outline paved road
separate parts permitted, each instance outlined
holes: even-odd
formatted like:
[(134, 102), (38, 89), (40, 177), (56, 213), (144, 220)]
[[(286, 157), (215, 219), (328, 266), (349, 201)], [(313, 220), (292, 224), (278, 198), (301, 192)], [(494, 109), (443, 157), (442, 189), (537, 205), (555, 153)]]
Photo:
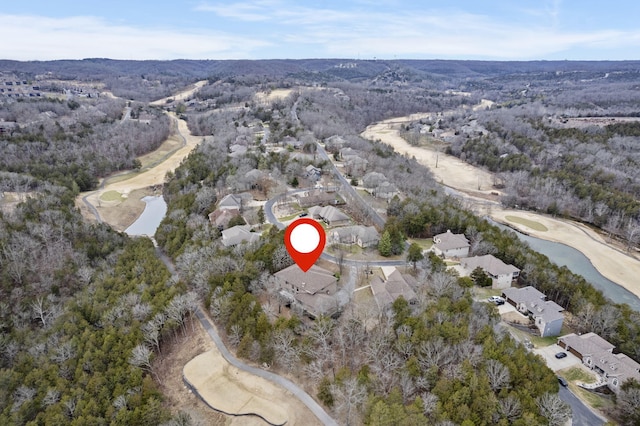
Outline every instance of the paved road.
[(578, 398), (567, 388), (560, 386), (559, 397), (570, 405), (572, 410), (572, 425), (579, 426), (600, 426), (605, 424), (605, 421), (594, 413)]
[(93, 204), (90, 203), (87, 198), (95, 192), (96, 191), (93, 191), (82, 197), (82, 200), (89, 209), (94, 216), (95, 216), (98, 223), (102, 223), (103, 222), (99, 213)]
[(285, 378), (270, 372), (247, 365), (236, 358), (230, 353), (220, 338), (216, 330), (202, 312), (198, 308), (196, 315), (224, 358), (231, 364), (239, 369), (271, 381), (288, 390), (304, 403), (324, 425), (337, 425), (337, 422), (327, 414), (325, 410), (303, 390), (292, 382)]
[(333, 173), (339, 180), (344, 191), (349, 195), (359, 204), (361, 208), (365, 209), (369, 217), (379, 230), (385, 226), (385, 219), (380, 216), (369, 204), (364, 201), (360, 195), (340, 172), (330, 158), (324, 148), (317, 142), (317, 151), (323, 159), (329, 162), (333, 169)]
[[(378, 260), (374, 261), (345, 259), (343, 261), (343, 265), (350, 266), (369, 266), (373, 267), (380, 266), (406, 266), (406, 260)], [(286, 225), (279, 221), (278, 220), (273, 212), (273, 207), (275, 203), (285, 196), (284, 193), (267, 201), (264, 206), (265, 218), (266, 222), (275, 226), (280, 230), (286, 229)], [(337, 258), (330, 254), (323, 252), (321, 258), (337, 264), (338, 262)], [(309, 189), (300, 189), (289, 192), (286, 195), (287, 196), (299, 193), (311, 190)]]

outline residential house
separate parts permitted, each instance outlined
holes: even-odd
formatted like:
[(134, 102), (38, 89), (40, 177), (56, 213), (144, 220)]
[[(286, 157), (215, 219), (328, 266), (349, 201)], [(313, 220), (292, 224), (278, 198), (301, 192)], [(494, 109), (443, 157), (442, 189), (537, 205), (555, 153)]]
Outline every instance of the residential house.
[(434, 251), (437, 255), (449, 258), (455, 257), (458, 258), (468, 257), (470, 245), (464, 234), (454, 234), (448, 229), (446, 233), (438, 234), (433, 237), (434, 246), (433, 247)]
[(488, 255), (471, 257), (465, 258), (461, 260), (461, 265), (467, 274), (471, 274), (478, 266), (488, 275), (492, 278), (492, 288), (497, 289), (501, 289), (510, 287), (513, 281), (518, 278), (520, 271), (516, 266), (506, 264), (492, 255)]
[(367, 168), (368, 164), (368, 160), (364, 159), (359, 156), (355, 155), (356, 156), (350, 156), (345, 160), (344, 165), (344, 169), (346, 174), (350, 176), (362, 176), (365, 172)]
[(211, 224), (221, 229), (226, 228), (231, 220), (236, 217), (240, 216), (240, 211), (237, 209), (217, 209), (209, 214), (208, 217)]
[(348, 244), (356, 244), (362, 248), (376, 247), (380, 238), (378, 231), (372, 226), (367, 227), (360, 225), (356, 225), (352, 226), (347, 226), (334, 229), (327, 234), (329, 243)]
[(239, 157), (245, 155), (248, 150), (247, 146), (239, 144), (233, 144), (229, 146), (229, 156), (232, 157)]
[(317, 190), (322, 190), (331, 193), (336, 192), (340, 188), (340, 184), (336, 182), (333, 178), (325, 176), (318, 180), (313, 187)]
[(322, 172), (323, 171), (319, 168), (318, 168), (311, 164), (309, 164), (305, 169), (305, 177), (315, 182), (319, 180)]
[(618, 393), (622, 385), (629, 379), (634, 379), (640, 382), (640, 364), (622, 353), (614, 354), (615, 346), (595, 333), (588, 333), (581, 335), (577, 335), (572, 333), (559, 338), (558, 345), (577, 356), (586, 366), (595, 371), (602, 377), (611, 391)]
[(346, 161), (354, 157), (358, 157), (359, 151), (355, 150), (350, 147), (348, 147), (340, 149), (340, 156), (343, 161)]
[(308, 209), (310, 215), (315, 219), (324, 221), (327, 225), (332, 226), (339, 226), (346, 225), (350, 223), (350, 218), (340, 210), (332, 206), (327, 206), (323, 207), (315, 206)]
[(387, 181), (383, 182), (373, 190), (374, 197), (381, 198), (389, 200), (399, 193), (397, 187), (393, 184)]
[(341, 149), (343, 148), (346, 143), (345, 139), (338, 135), (334, 135), (326, 139), (325, 144), (326, 150), (330, 152), (337, 152)]
[(9, 134), (17, 127), (17, 123), (13, 122), (0, 121), (0, 135)]
[(230, 194), (222, 198), (222, 199), (218, 204), (217, 210), (231, 209), (235, 209), (242, 213), (243, 201), (241, 196), (237, 194)]
[(501, 295), (521, 313), (528, 316), (533, 320), (542, 337), (552, 336), (556, 336), (560, 334), (564, 317), (562, 313), (565, 309), (552, 301), (547, 301), (545, 295), (530, 285), (523, 288), (505, 288)]
[(261, 234), (256, 232), (252, 232), (250, 225), (238, 225), (222, 231), (222, 244), (226, 247), (232, 247), (240, 244), (245, 242), (250, 244), (255, 242), (259, 240)]
[(373, 190), (381, 184), (387, 181), (387, 179), (385, 175), (381, 173), (377, 172), (370, 172), (362, 177), (363, 182), (363, 186), (372, 194)]
[(290, 147), (294, 149), (301, 149), (303, 145), (303, 143), (295, 138), (290, 136), (287, 136), (282, 139), (282, 143), (283, 147)]
[(290, 303), (295, 304), (302, 308), (303, 312), (312, 318), (316, 318), (320, 316), (333, 316), (339, 311), (339, 301), (336, 295), (338, 289), (337, 282), (337, 278), (329, 271), (314, 264), (306, 273), (295, 264), (273, 274), (279, 289), (279, 293), (287, 299)]
[(322, 206), (330, 204), (336, 204), (336, 197), (334, 194), (318, 189), (314, 189), (316, 190), (309, 191), (297, 196), (300, 207), (305, 208), (317, 205)]
[(408, 279), (412, 279), (412, 277), (403, 275), (394, 267), (381, 267), (385, 279), (378, 276), (373, 277), (370, 282), (372, 293), (380, 311), (385, 311), (390, 308), (394, 301), (401, 296), (408, 302), (412, 304), (417, 301), (416, 293), (409, 284)]

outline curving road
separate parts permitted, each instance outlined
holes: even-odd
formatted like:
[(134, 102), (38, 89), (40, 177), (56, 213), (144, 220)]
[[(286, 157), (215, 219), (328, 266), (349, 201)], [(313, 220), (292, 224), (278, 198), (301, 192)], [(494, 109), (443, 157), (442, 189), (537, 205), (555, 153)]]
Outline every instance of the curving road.
[[(279, 195), (267, 201), (264, 206), (265, 220), (269, 223), (275, 226), (280, 230), (286, 229), (286, 225), (278, 220), (273, 212), (273, 208), (274, 204), (284, 197), (295, 194), (305, 192), (310, 190), (310, 188), (305, 189), (300, 189)], [(378, 267), (387, 266), (406, 266), (406, 260), (374, 260), (376, 261), (345, 259), (342, 260), (343, 265), (352, 266), (374, 266)], [(323, 252), (320, 257), (333, 263), (339, 263), (337, 258), (330, 254)]]
[(607, 422), (594, 413), (576, 396), (567, 388), (560, 386), (559, 395), (560, 399), (569, 404), (572, 410), (572, 425), (581, 426), (601, 426)]
[(284, 388), (289, 391), (294, 395), (311, 410), (316, 417), (325, 425), (337, 426), (338, 423), (331, 417), (326, 412), (309, 394), (292, 382), (283, 377), (267, 371), (247, 365), (238, 359), (230, 353), (220, 338), (216, 330), (199, 308), (195, 314), (215, 344), (217, 348), (227, 362), (237, 368), (268, 380)]
[[(331, 426), (337, 426), (337, 422), (306, 392), (301, 388), (289, 380), (274, 373), (250, 366), (239, 360), (229, 351), (220, 337), (216, 329), (204, 314), (198, 306), (195, 312), (196, 316), (216, 346), (217, 349), (226, 361), (238, 369), (263, 378), (272, 382), (284, 388), (289, 391), (303, 403), (324, 425)], [(151, 239), (156, 249), (156, 255), (165, 265), (172, 274), (172, 278), (175, 282), (179, 281), (179, 276), (174, 264), (162, 251), (158, 246), (154, 238)]]

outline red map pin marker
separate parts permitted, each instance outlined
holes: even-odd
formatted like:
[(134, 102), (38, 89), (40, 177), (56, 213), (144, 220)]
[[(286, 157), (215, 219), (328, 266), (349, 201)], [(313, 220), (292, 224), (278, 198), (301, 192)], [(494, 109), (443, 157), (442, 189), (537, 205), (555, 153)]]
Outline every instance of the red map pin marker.
[(326, 235), (324, 230), (318, 222), (309, 218), (302, 218), (295, 221), (288, 226), (285, 231), (284, 240), (286, 248), (289, 253), (298, 266), (305, 272), (311, 267), (320, 256), (326, 244)]

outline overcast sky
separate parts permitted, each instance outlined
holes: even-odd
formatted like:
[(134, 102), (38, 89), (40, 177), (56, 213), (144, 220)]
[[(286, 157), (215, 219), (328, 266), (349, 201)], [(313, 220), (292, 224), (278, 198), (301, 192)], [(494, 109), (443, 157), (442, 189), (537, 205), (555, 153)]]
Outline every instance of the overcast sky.
[(102, 57), (118, 59), (264, 59), (268, 58), (439, 59), (533, 60), (537, 59), (602, 60), (640, 59), (640, 1), (550, 0), (451, 0), (444, 1), (398, 0), (328, 0), (322, 1), (286, 0), (210, 1), (86, 0), (82, 1), (58, 0), (18, 0), (4, 3), (0, 9), (0, 59), (32, 60), (75, 59)]

